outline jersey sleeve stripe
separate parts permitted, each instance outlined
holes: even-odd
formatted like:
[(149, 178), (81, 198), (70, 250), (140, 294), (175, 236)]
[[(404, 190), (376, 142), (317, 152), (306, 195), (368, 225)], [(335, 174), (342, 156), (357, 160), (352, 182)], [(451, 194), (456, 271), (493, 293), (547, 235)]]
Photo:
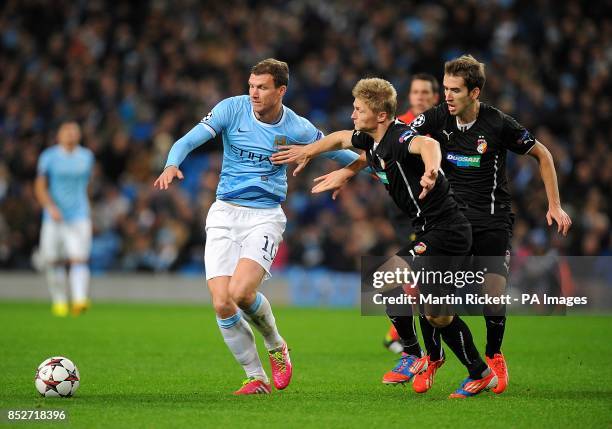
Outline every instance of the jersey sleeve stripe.
[(417, 209), (417, 212), (416, 217), (419, 217), (421, 213), (421, 210), (412, 192), (411, 188), (401, 165), (397, 160), (396, 163), (405, 183), (407, 187), (410, 196), (412, 200)]
[(216, 137), (217, 133), (214, 129), (214, 128), (209, 125), (206, 123), (202, 121), (199, 123), (204, 126), (212, 135), (213, 138)]
[(524, 154), (525, 155), (527, 155), (536, 145), (537, 144), (533, 144)]
[(491, 214), (494, 214), (495, 210), (494, 206), (495, 198), (495, 193), (497, 186), (497, 179), (498, 165), (497, 167), (498, 161), (498, 154), (495, 155), (494, 168), (494, 179), (493, 188), (491, 194)]

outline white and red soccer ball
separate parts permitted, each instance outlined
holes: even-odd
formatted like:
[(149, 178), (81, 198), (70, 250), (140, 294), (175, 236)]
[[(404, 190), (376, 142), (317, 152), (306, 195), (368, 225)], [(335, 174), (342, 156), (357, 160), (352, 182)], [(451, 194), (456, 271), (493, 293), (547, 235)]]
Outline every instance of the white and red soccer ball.
[(80, 383), (80, 377), (78, 369), (71, 360), (61, 356), (57, 356), (46, 359), (38, 367), (35, 377), (35, 384), (36, 388), (41, 395), (47, 397), (68, 397), (73, 395), (78, 388)]

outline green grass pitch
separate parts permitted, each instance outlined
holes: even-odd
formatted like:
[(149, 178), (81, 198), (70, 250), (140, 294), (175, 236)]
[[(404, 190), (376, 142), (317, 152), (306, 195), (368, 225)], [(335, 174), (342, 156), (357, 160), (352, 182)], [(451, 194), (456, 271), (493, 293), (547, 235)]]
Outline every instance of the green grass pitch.
[[(69, 421), (63, 427), (228, 427), (410, 427), (612, 427), (612, 344), (611, 317), (514, 317), (509, 320), (504, 348), (509, 364), (511, 378), (508, 390), (499, 397), (489, 391), (469, 400), (448, 400), (447, 396), (466, 375), (453, 355), (439, 372), (433, 389), (425, 395), (416, 395), (411, 388), (384, 386), (380, 381), (383, 373), (394, 365), (394, 356), (380, 345), (388, 322), (382, 317), (360, 317), (358, 310), (275, 308), (277, 321), (292, 350), (294, 377), (289, 389), (269, 395), (235, 397), (230, 393), (240, 386), (244, 374), (222, 342), (211, 307), (134, 304), (96, 304), (88, 314), (78, 318), (59, 319), (51, 317), (48, 304), (2, 302), (0, 306), (0, 361), (2, 365), (0, 409), (37, 409), (60, 408), (68, 411)], [(36, 365), (52, 355), (66, 355), (78, 365), (82, 380), (80, 389), (74, 398), (41, 398), (32, 383)], [(482, 318), (466, 318), (473, 331), (480, 350), (484, 348), (484, 323)], [(270, 367), (266, 357), (262, 355), (267, 372)], [(260, 353), (264, 348), (258, 337)]]

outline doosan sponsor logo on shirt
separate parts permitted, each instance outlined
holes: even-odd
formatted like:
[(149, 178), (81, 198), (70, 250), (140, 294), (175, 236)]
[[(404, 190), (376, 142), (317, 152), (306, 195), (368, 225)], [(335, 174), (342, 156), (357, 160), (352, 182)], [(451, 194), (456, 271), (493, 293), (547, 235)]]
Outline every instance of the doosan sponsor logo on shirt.
[(481, 155), (465, 155), (454, 153), (447, 153), (446, 158), (448, 161), (460, 167), (480, 167), (480, 163)]

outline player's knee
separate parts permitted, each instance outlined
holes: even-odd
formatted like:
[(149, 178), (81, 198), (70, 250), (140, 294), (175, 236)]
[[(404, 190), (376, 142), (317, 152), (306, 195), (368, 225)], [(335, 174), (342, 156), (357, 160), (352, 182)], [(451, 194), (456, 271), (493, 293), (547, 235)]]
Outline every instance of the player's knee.
[(230, 295), (232, 300), (241, 308), (248, 308), (252, 304), (256, 297), (256, 290), (252, 290), (246, 286), (236, 285), (230, 285)]
[(437, 316), (433, 316), (427, 315), (426, 317), (428, 321), (433, 327), (438, 328), (443, 328), (447, 326), (452, 322), (453, 318), (453, 316), (447, 315)]
[(236, 305), (232, 300), (230, 295), (225, 291), (221, 289), (217, 288), (211, 288), (212, 305), (217, 315), (222, 318), (231, 317), (236, 311)]
[(218, 317), (224, 318), (231, 317), (236, 311), (235, 305), (229, 297), (223, 298), (217, 298), (213, 297), (213, 307)]
[(502, 296), (506, 290), (506, 286), (507, 282), (505, 277), (499, 274), (491, 273), (485, 274), (484, 290), (486, 294), (490, 296), (497, 297)]
[(503, 304), (496, 305), (490, 304), (492, 305), (487, 305), (483, 306), (483, 312), (484, 316), (489, 316), (493, 317), (498, 316), (505, 316), (506, 312), (506, 306)]

